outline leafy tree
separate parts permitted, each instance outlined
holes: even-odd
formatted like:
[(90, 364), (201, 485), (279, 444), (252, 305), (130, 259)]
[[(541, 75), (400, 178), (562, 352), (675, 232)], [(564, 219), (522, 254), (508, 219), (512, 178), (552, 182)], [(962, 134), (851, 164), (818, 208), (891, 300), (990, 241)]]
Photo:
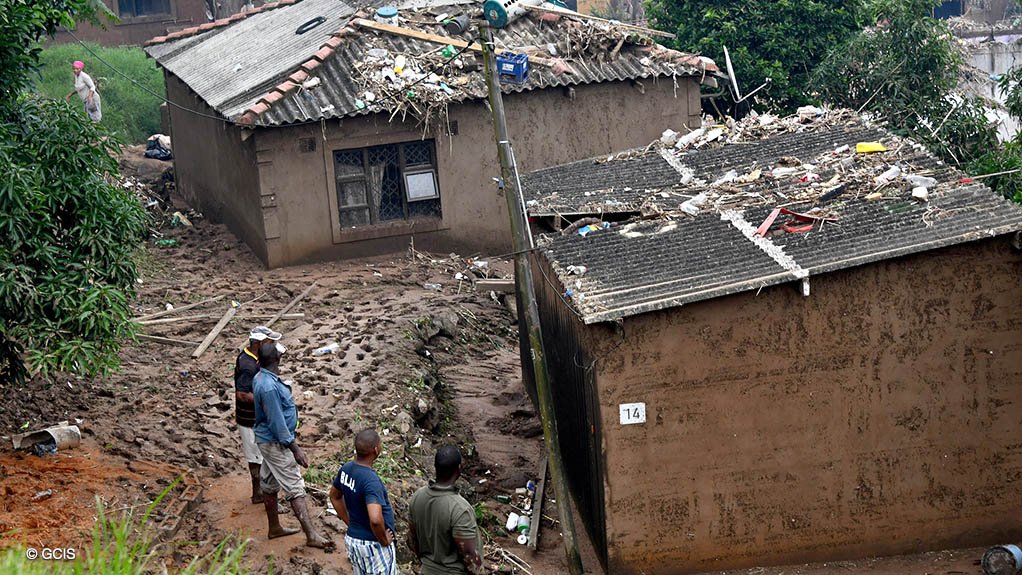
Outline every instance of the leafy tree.
[(944, 23), (929, 16), (937, 0), (873, 0), (870, 4), (879, 23), (877, 27), (864, 30), (843, 44), (833, 48), (812, 74), (810, 84), (825, 101), (875, 115), (895, 131), (914, 136), (947, 161), (962, 165), (996, 146), (996, 136), (986, 120), (981, 102), (958, 93), (959, 75), (962, 58), (954, 38)]
[(723, 45), (727, 46), (742, 92), (749, 92), (769, 79), (772, 83), (760, 93), (774, 107), (790, 110), (810, 102), (805, 86), (809, 75), (830, 48), (842, 42), (860, 29), (862, 9), (858, 0), (707, 0), (648, 0), (646, 14), (655, 28), (677, 34), (671, 46), (683, 51), (698, 52), (715, 59), (723, 67), (724, 60)]
[(75, 15), (92, 18), (97, 8), (92, 0), (67, 0), (48, 2), (0, 0), (0, 131), (0, 270), (0, 384), (23, 380), (30, 367), (44, 375), (56, 369), (89, 374), (106, 371), (115, 366), (118, 342), (132, 333), (129, 302), (138, 276), (133, 261), (134, 251), (146, 228), (146, 217), (136, 199), (115, 185), (117, 144), (83, 114), (62, 101), (47, 100), (25, 93), (38, 62), (38, 42), (61, 26), (71, 26)]

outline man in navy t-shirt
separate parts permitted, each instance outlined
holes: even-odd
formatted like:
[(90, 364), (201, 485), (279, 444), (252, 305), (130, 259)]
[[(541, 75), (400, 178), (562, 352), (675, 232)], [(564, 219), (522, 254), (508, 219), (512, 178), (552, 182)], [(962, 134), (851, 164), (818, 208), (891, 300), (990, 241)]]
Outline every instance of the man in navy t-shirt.
[(345, 463), (339, 470), (330, 490), (329, 497), (340, 518), (348, 525), (345, 542), (350, 562), (355, 575), (397, 575), (394, 539), (395, 524), (394, 515), (385, 486), (372, 467), (380, 455), (382, 446), (380, 437), (375, 430), (367, 429), (359, 432), (355, 439), (356, 460)]

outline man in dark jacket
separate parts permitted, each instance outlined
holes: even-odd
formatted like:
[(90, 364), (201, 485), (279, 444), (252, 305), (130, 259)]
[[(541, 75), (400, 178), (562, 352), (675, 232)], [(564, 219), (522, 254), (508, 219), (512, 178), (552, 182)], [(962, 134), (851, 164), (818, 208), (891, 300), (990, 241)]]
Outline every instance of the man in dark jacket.
[(253, 391), (253, 379), (259, 370), (257, 353), (259, 345), (264, 341), (278, 341), (283, 335), (263, 326), (257, 326), (250, 331), (248, 346), (241, 351), (237, 357), (234, 373), (236, 408), (236, 421), (241, 439), (242, 451), (247, 461), (251, 478), (252, 492), (251, 500), (253, 504), (263, 504), (263, 496), (260, 486), (260, 469), (263, 459), (256, 443), (253, 429), (255, 422), (255, 411)]

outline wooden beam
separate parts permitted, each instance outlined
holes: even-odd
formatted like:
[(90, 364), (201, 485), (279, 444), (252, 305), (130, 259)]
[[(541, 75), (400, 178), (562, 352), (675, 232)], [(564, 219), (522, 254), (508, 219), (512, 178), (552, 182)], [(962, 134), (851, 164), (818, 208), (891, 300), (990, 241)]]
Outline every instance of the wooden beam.
[(192, 358), (197, 358), (201, 356), (204, 351), (208, 348), (237, 312), (239, 308), (232, 305), (228, 309), (223, 316), (206, 337), (199, 345), (191, 355)]
[[(467, 42), (455, 38), (387, 24), (365, 19), (356, 19), (352, 22), (359, 27), (406, 37), (432, 43), (447, 45), (460, 49), (466, 49), (474, 52), (481, 53), (483, 48), (477, 43), (468, 44)], [(555, 63), (554, 59), (529, 55), (529, 62), (552, 68)]]
[(175, 345), (191, 347), (197, 345), (197, 343), (193, 342), (145, 334), (137, 334), (137, 338), (169, 345)]
[(219, 295), (214, 297), (198, 302), (171, 309), (158, 312), (134, 318), (135, 321), (143, 321), (157, 318), (187, 310), (206, 304), (215, 302), (223, 299), (224, 295)]
[(605, 23), (613, 26), (644, 33), (653, 36), (668, 38), (676, 38), (675, 34), (640, 26), (614, 21), (569, 10), (553, 6), (532, 6), (520, 5), (521, 7), (531, 11), (556, 14), (567, 17), (571, 17), (598, 22)]
[[(533, 551), (537, 551), (540, 527), (543, 518), (542, 511), (542, 506), (544, 499), (544, 494), (548, 460), (545, 456), (541, 462), (540, 469), (539, 480), (534, 495), (532, 506), (532, 513), (528, 537), (527, 547)], [(558, 494), (558, 499), (561, 499), (562, 495)]]
[(493, 291), (503, 293), (515, 293), (515, 279), (480, 279), (475, 282), (476, 289), (480, 291)]

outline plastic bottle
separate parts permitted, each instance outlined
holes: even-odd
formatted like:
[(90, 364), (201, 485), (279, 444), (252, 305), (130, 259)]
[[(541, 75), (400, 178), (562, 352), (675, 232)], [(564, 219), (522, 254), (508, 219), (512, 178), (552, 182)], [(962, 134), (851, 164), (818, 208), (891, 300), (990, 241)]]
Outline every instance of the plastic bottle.
[(340, 346), (336, 341), (325, 346), (316, 349), (313, 353), (315, 355), (322, 355), (334, 353), (339, 350)]
[(894, 180), (901, 174), (901, 170), (899, 166), (893, 166), (879, 176), (876, 177), (875, 182), (878, 186), (883, 185), (890, 182)]
[(915, 175), (907, 175), (903, 178), (914, 187), (922, 187), (929, 188), (937, 185), (937, 181), (934, 178), (930, 177)]

